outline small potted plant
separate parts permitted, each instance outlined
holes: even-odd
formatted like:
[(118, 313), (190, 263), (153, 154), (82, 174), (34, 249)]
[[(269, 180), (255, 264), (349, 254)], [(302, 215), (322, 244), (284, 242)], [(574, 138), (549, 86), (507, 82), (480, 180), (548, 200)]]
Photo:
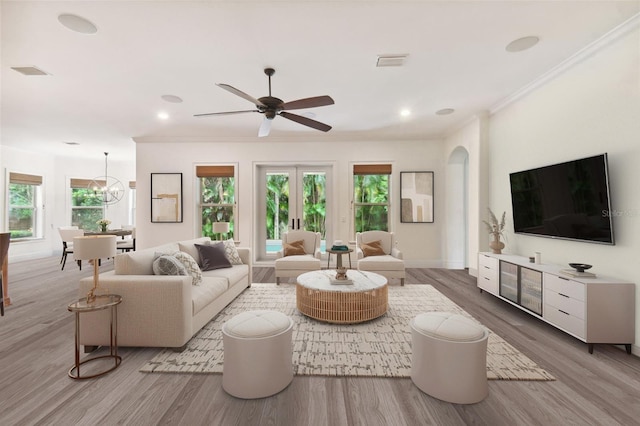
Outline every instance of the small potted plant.
[(494, 214), (490, 209), (488, 209), (490, 221), (483, 220), (488, 229), (489, 233), (492, 237), (492, 240), (489, 245), (492, 250), (493, 254), (501, 254), (501, 250), (505, 247), (504, 243), (500, 241), (500, 237), (503, 233), (505, 226), (506, 222), (505, 217), (507, 212), (503, 212), (500, 222)]
[(96, 223), (100, 226), (101, 232), (106, 232), (107, 230), (108, 225), (111, 224), (111, 221), (103, 218), (103, 219), (98, 220)]

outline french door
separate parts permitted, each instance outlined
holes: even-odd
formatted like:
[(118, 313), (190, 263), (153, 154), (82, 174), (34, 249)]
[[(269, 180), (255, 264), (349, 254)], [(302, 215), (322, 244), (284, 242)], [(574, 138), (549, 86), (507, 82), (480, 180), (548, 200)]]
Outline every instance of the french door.
[(331, 167), (324, 165), (266, 166), (259, 166), (260, 176), (259, 207), (257, 249), (260, 260), (274, 259), (276, 253), (282, 246), (282, 234), (290, 230), (306, 230), (314, 232), (320, 232), (323, 240), (322, 248), (324, 252), (325, 242), (329, 235), (330, 231), (327, 226), (330, 209), (330, 199), (329, 192), (331, 177)]

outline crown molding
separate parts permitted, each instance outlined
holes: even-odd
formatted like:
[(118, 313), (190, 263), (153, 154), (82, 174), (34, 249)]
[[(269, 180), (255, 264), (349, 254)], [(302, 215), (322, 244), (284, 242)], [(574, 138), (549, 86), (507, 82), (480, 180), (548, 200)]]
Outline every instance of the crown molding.
[(511, 95), (490, 107), (489, 112), (493, 114), (519, 100), (542, 86), (555, 79), (570, 69), (584, 61), (622, 37), (635, 30), (640, 27), (640, 13), (638, 13), (582, 49), (547, 72), (535, 80), (520, 89)]

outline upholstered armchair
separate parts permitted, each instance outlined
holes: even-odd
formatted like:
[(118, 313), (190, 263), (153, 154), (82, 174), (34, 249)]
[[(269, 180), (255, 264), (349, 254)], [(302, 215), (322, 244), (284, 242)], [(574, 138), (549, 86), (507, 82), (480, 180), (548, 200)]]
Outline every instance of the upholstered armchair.
[(280, 284), (280, 278), (286, 277), (287, 278), (296, 277), (301, 274), (307, 272), (321, 269), (321, 254), (320, 250), (321, 234), (309, 231), (295, 230), (282, 234), (282, 240), (283, 248), (276, 253), (275, 267), (276, 283)]
[(356, 234), (356, 253), (358, 261), (358, 270), (374, 272), (384, 276), (388, 279), (393, 278), (399, 278), (401, 285), (404, 285), (405, 277), (405, 267), (401, 251), (395, 247), (395, 242), (394, 233), (383, 231), (367, 231)]

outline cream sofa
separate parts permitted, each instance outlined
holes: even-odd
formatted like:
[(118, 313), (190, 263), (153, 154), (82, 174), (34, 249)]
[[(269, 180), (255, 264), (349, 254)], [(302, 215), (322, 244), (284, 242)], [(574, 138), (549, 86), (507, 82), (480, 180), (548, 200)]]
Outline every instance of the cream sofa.
[[(182, 251), (190, 254), (198, 262), (199, 256), (195, 244), (205, 244), (211, 239), (204, 237), (191, 240), (172, 243), (152, 248), (119, 254), (114, 258), (114, 270), (100, 274), (98, 294), (110, 293), (122, 296), (122, 301), (117, 310), (117, 346), (162, 347), (183, 348), (193, 335), (198, 331), (245, 289), (251, 285), (252, 270), (250, 248), (236, 248), (243, 264), (230, 267), (202, 272), (202, 284), (193, 286), (191, 275), (154, 275), (153, 264), (156, 253), (167, 253)], [(80, 343), (86, 348), (109, 345), (109, 321), (108, 310), (81, 314), (80, 329)], [(93, 284), (93, 277), (80, 280), (79, 296), (84, 297)]]

